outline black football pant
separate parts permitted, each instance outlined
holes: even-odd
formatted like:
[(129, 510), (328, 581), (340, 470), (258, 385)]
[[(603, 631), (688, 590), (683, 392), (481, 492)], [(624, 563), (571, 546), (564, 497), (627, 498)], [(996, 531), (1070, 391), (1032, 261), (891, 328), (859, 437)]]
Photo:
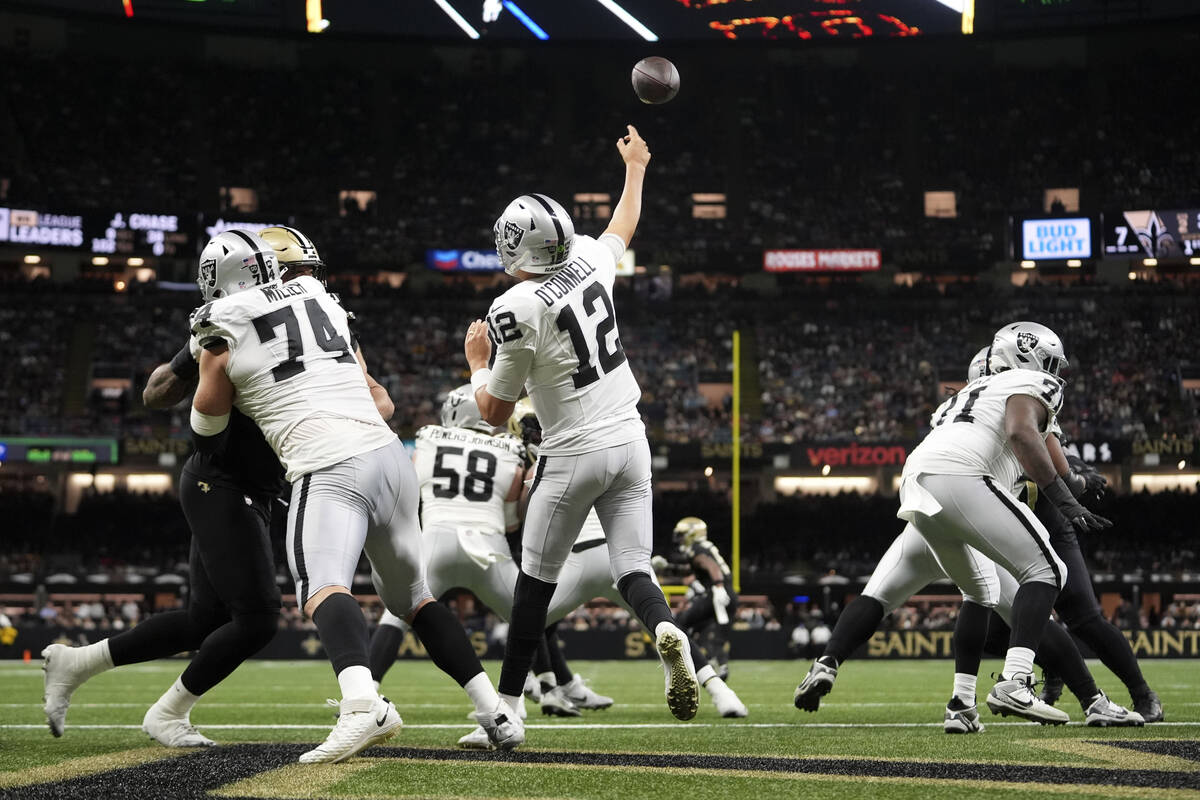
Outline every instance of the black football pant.
[(168, 657), (185, 651), (198, 651), (180, 679), (188, 692), (202, 695), (271, 641), (277, 629), (281, 603), (269, 535), (270, 507), (266, 498), (248, 503), (247, 496), (233, 487), (204, 480), (204, 476), (185, 467), (181, 477), (180, 496), (182, 507), (192, 533), (189, 561), (190, 592), (185, 610), (157, 614), (108, 641), (114, 666)]
[[(722, 625), (717, 622), (711, 592), (694, 598), (676, 617), (677, 624), (695, 642), (699, 643), (703, 650), (704, 657), (720, 672), (726, 672), (729, 659), (729, 632), (731, 624)], [(731, 622), (737, 609), (738, 599), (736, 593), (730, 592), (730, 603), (726, 610)]]

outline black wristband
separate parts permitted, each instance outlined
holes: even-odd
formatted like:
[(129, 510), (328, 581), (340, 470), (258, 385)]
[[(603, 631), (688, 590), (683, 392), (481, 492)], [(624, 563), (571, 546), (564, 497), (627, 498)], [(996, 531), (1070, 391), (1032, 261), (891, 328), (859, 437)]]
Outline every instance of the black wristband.
[(172, 359), (170, 363), (171, 370), (175, 376), (184, 381), (188, 381), (196, 379), (199, 373), (199, 365), (194, 359), (191, 354), (189, 341)]

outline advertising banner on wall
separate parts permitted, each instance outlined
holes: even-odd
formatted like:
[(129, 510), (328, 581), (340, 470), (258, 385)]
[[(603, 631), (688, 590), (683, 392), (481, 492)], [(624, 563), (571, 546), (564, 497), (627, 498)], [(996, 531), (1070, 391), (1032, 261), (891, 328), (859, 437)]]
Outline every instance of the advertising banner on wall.
[(877, 271), (882, 267), (881, 251), (876, 249), (782, 249), (764, 251), (764, 270), (771, 272), (838, 272)]

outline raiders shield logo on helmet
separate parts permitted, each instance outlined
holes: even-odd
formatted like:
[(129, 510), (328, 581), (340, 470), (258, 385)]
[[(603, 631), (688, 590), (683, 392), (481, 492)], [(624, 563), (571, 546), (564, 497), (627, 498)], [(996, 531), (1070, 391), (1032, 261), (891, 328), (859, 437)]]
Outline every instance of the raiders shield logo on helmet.
[(506, 249), (515, 250), (520, 245), (525, 233), (524, 229), (518, 225), (510, 221), (505, 221), (503, 233), (503, 242)]
[(202, 286), (206, 286), (211, 289), (216, 285), (216, 259), (208, 259), (201, 262), (199, 268), (199, 273)]
[(1017, 336), (1017, 346), (1020, 352), (1025, 353), (1030, 353), (1038, 344), (1039, 340), (1037, 336), (1030, 332), (1019, 332)]

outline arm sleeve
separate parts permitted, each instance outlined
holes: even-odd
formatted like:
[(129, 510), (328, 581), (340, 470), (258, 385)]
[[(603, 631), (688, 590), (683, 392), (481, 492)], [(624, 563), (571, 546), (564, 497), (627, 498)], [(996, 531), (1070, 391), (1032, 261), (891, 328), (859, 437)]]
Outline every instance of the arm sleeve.
[(491, 375), (487, 385), (487, 392), (499, 400), (514, 402), (518, 400), (523, 389), (525, 380), (529, 373), (533, 361), (534, 350), (521, 348), (523, 349), (500, 350), (496, 352)]
[(612, 255), (614, 262), (618, 262), (625, 252), (626, 245), (622, 239), (615, 234), (607, 233), (600, 236), (597, 241), (607, 249)]
[(492, 373), (487, 386), (488, 393), (497, 399), (514, 402), (519, 398), (532, 366), (537, 344), (537, 314), (522, 304), (509, 304), (497, 301), (488, 312), (487, 323), (493, 347)]
[(173, 357), (170, 363), (171, 371), (176, 377), (185, 382), (197, 379), (199, 372), (199, 365), (192, 353), (192, 341), (190, 338), (188, 343)]

